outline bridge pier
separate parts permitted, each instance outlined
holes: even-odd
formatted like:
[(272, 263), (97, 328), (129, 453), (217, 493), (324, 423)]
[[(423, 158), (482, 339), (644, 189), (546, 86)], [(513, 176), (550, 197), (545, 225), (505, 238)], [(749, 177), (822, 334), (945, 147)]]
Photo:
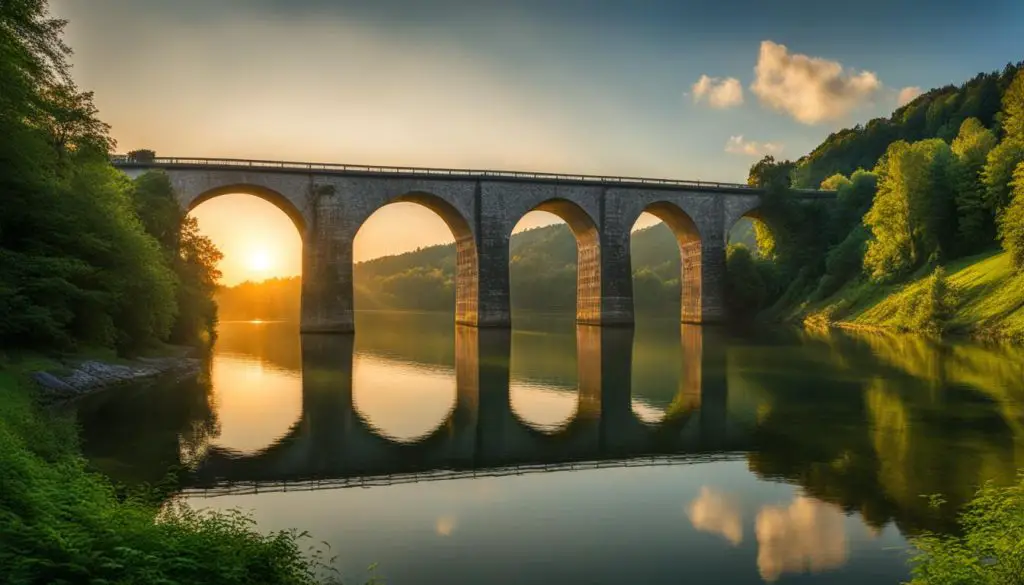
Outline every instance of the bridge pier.
[(307, 226), (302, 250), (303, 264), (300, 329), (302, 333), (354, 333), (353, 280), (353, 244), (357, 227), (351, 226), (334, 195), (315, 198), (310, 205), (314, 208)]

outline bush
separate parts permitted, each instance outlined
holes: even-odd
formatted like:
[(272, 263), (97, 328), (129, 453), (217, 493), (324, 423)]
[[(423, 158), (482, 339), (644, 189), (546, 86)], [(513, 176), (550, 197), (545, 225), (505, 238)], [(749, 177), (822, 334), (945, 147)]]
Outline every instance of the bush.
[(0, 489), (0, 558), (5, 583), (16, 585), (42, 583), (166, 583), (243, 583), (318, 584), (325, 568), (318, 555), (308, 559), (300, 545), (305, 535), (290, 531), (261, 534), (251, 519), (235, 511), (225, 514), (196, 512), (180, 504), (169, 504), (160, 514), (150, 498), (134, 495), (120, 501), (108, 479), (88, 471), (77, 450), (73, 422), (44, 417), (32, 404), (26, 384), (0, 371)]
[(767, 306), (769, 291), (762, 275), (763, 270), (758, 268), (758, 263), (747, 246), (740, 244), (734, 244), (727, 247), (727, 259), (726, 304), (734, 316), (748, 316)]
[[(961, 515), (962, 535), (945, 535), (927, 532), (909, 539), (916, 549), (911, 559), (913, 570), (912, 585), (1003, 585), (1024, 584), (1024, 470), (1018, 474), (1018, 483), (1005, 487), (998, 487), (990, 482), (983, 485)], [(942, 505), (941, 499), (933, 498), (933, 506)]]
[(900, 329), (930, 334), (939, 335), (943, 333), (947, 319), (952, 315), (956, 305), (956, 295), (949, 285), (944, 268), (938, 266), (924, 282), (909, 295), (904, 304), (900, 307), (897, 322)]

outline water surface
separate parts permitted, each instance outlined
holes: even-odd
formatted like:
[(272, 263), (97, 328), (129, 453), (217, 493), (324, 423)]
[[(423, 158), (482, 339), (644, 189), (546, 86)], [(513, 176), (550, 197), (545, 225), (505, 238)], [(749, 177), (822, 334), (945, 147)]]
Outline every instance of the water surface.
[[(372, 562), (392, 584), (458, 583), (641, 583), (894, 582), (907, 578), (905, 536), (924, 529), (953, 531), (955, 511), (985, 479), (1008, 484), (1024, 461), (1024, 357), (1019, 349), (930, 342), (919, 338), (794, 331), (738, 331), (641, 322), (634, 331), (585, 327), (550, 317), (517, 320), (513, 332), (457, 328), (448, 315), (360, 314), (355, 336), (301, 336), (292, 323), (223, 323), (211, 362), (197, 382), (91, 396), (80, 408), (86, 454), (100, 469), (123, 481), (155, 481), (173, 464), (189, 468), (182, 496), (198, 507), (245, 508), (266, 530), (297, 527), (328, 543), (344, 576), (358, 579)], [(943, 493), (950, 504), (934, 511), (921, 494)]]

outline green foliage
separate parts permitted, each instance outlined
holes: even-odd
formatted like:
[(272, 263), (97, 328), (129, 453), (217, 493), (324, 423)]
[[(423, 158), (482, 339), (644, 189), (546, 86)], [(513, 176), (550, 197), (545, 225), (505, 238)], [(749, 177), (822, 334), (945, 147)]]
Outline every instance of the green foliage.
[(826, 257), (826, 272), (819, 282), (818, 287), (812, 295), (810, 300), (818, 300), (826, 298), (838, 291), (842, 286), (862, 273), (863, 261), (869, 235), (867, 230), (862, 226), (858, 226), (840, 243), (831, 249)]
[(725, 300), (732, 314), (737, 316), (748, 317), (765, 308), (775, 298), (778, 281), (774, 262), (767, 260), (759, 260), (754, 257), (749, 248), (741, 244), (728, 245), (726, 253), (727, 271)]
[(910, 144), (901, 140), (892, 144), (875, 170), (879, 178), (878, 191), (871, 208), (863, 220), (872, 233), (864, 261), (865, 270), (875, 281), (887, 281), (904, 276), (940, 254), (948, 233), (951, 217), (949, 210), (952, 203), (947, 181), (949, 164), (952, 159), (950, 147), (937, 138)]
[(923, 285), (917, 287), (906, 297), (901, 305), (896, 322), (897, 329), (936, 335), (942, 334), (945, 328), (946, 321), (950, 318), (957, 304), (955, 293), (949, 285), (944, 268), (938, 267), (923, 281)]
[(0, 485), (0, 543), (0, 564), (4, 569), (4, 582), (12, 585), (40, 583), (268, 583), (315, 584), (327, 575), (321, 554), (308, 558), (301, 544), (307, 536), (290, 531), (263, 534), (257, 531), (252, 520), (238, 512), (218, 513), (193, 511), (183, 504), (171, 502), (160, 510), (146, 499), (133, 495), (120, 499), (108, 480), (88, 470), (77, 452), (73, 422), (51, 418), (42, 414), (29, 399), (28, 383), (0, 370)]
[[(166, 185), (148, 176), (135, 185), (109, 164), (108, 157), (113, 145), (107, 126), (98, 117), (91, 93), (78, 91), (68, 76), (68, 48), (61, 39), (64, 21), (47, 17), (47, 3), (42, 0), (14, 0), (0, 4), (0, 137), (0, 189), (5, 206), (0, 218), (0, 347), (11, 346), (66, 350), (81, 344), (115, 347), (124, 353), (167, 339), (178, 327), (183, 318), (194, 319), (192, 307), (205, 303), (204, 313), (210, 312), (210, 287), (197, 291), (195, 273), (179, 266), (181, 212)], [(192, 254), (209, 260), (210, 254)]]
[(1024, 140), (1024, 70), (1018, 72), (1004, 94), (1002, 100), (1002, 108), (1000, 122), (1001, 127), (1006, 139), (1020, 141)]
[(958, 136), (952, 143), (952, 150), (957, 159), (950, 170), (950, 181), (954, 188), (957, 220), (957, 253), (975, 253), (989, 246), (994, 239), (994, 216), (986, 204), (985, 190), (981, 180), (981, 174), (989, 153), (997, 144), (996, 136), (992, 131), (987, 129), (975, 118), (968, 118), (961, 126)]
[(865, 124), (833, 133), (808, 155), (798, 160), (791, 174), (794, 187), (812, 188), (836, 173), (848, 175), (859, 168), (874, 168), (891, 143), (900, 140), (912, 142), (930, 138), (953, 139), (963, 122), (971, 117), (978, 119), (983, 127), (993, 128), (1005, 92), (1024, 64), (1008, 65), (1000, 72), (982, 73), (958, 87), (948, 86), (931, 90), (894, 111), (890, 117), (874, 119)]
[(752, 166), (749, 172), (747, 181), (748, 185), (756, 187), (767, 188), (774, 186), (783, 188), (784, 189), (789, 187), (791, 183), (791, 175), (795, 167), (794, 163), (790, 161), (778, 161), (771, 155), (766, 155), (759, 161)]
[(164, 172), (147, 172), (135, 179), (133, 195), (136, 211), (148, 233), (160, 243), (166, 264), (173, 270), (178, 284), (176, 292), (176, 318), (170, 333), (170, 340), (179, 343), (194, 343), (213, 334), (217, 318), (217, 309), (213, 299), (221, 273), (216, 266), (223, 256), (210, 239), (200, 234), (197, 219), (187, 216), (177, 201), (169, 179)]
[(1018, 269), (1024, 269), (1024, 162), (1020, 162), (1014, 171), (1013, 192), (1013, 197), (1010, 204), (1005, 213), (1000, 219), (1000, 235), (1003, 247), (1010, 255), (1014, 267)]
[[(911, 560), (913, 567), (912, 585), (1001, 585), (1024, 584), (1024, 472), (1020, 473), (1017, 484), (1001, 487), (989, 481), (979, 488), (974, 498), (965, 507), (960, 517), (963, 533), (959, 535), (925, 532), (909, 539), (916, 548)], [(943, 505), (941, 498), (932, 498), (932, 506), (937, 507)]]
[(1009, 203), (1012, 196), (1010, 186), (1014, 170), (1024, 159), (1024, 140), (1006, 138), (989, 152), (982, 173), (982, 179), (985, 189), (985, 202), (986, 206), (994, 216), (998, 217)]

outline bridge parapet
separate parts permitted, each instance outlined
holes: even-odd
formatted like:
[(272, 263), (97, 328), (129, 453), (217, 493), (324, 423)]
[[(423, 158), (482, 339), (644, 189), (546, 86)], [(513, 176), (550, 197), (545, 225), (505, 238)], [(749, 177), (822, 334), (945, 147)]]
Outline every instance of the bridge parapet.
[[(134, 159), (126, 155), (113, 155), (110, 162), (118, 168), (165, 168), (222, 170), (227, 169), (243, 169), (262, 171), (387, 176), (422, 178), (480, 179), (619, 186), (627, 185), (653, 187), (686, 188), (761, 195), (765, 190), (740, 183), (643, 177), (553, 173), (546, 172), (417, 167), (412, 166), (356, 165), (351, 164), (223, 158), (161, 157)], [(835, 192), (830, 191), (798, 189), (799, 194), (823, 196), (834, 196)]]

